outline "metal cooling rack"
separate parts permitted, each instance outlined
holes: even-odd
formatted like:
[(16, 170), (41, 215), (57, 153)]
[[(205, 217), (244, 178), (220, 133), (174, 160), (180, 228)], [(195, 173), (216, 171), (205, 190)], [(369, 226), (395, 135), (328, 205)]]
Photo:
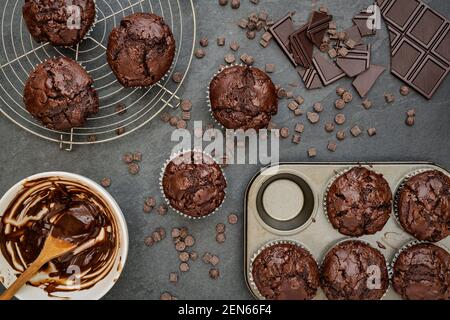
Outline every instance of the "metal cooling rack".
[[(196, 41), (196, 20), (193, 0), (96, 0), (97, 10), (97, 21), (92, 32), (78, 46), (71, 48), (56, 48), (47, 43), (38, 44), (33, 40), (24, 23), (22, 15), (23, 0), (3, 0), (0, 21), (0, 112), (21, 128), (39, 137), (59, 144), (61, 149), (71, 151), (74, 145), (93, 144), (115, 140), (131, 133), (147, 124), (167, 107), (175, 108), (179, 107), (180, 99), (177, 94), (191, 65)], [(95, 116), (88, 118), (85, 127), (72, 129), (68, 132), (56, 131), (44, 127), (27, 112), (23, 104), (23, 89), (28, 76), (35, 66), (47, 59), (60, 55), (65, 55), (79, 62), (91, 75), (100, 99), (100, 110)], [(168, 75), (151, 88), (133, 89), (123, 88), (117, 81), (106, 60), (106, 49), (109, 33), (115, 26), (119, 25), (122, 18), (136, 12), (152, 12), (163, 17), (172, 30), (176, 40), (177, 52), (173, 65)], [(173, 72), (181, 72), (185, 75), (180, 83), (174, 83), (171, 78)], [(121, 103), (127, 111), (121, 115), (115, 108)], [(116, 130), (123, 128), (125, 132), (118, 136)]]

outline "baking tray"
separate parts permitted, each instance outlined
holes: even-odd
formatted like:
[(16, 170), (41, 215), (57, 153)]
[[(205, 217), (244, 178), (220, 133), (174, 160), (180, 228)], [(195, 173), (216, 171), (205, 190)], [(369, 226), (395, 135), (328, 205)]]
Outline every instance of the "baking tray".
[[(274, 240), (292, 240), (300, 242), (307, 247), (320, 265), (325, 254), (337, 242), (348, 237), (339, 233), (328, 221), (323, 208), (326, 189), (336, 174), (354, 166), (363, 166), (382, 174), (388, 182), (393, 193), (393, 199), (398, 186), (406, 175), (414, 171), (424, 169), (436, 169), (449, 173), (445, 169), (433, 163), (427, 162), (357, 162), (336, 162), (334, 163), (282, 163), (264, 168), (252, 178), (247, 188), (244, 201), (244, 271), (246, 284), (253, 296), (258, 299), (258, 294), (249, 282), (249, 275), (251, 259), (258, 249), (267, 243)], [(302, 189), (306, 182), (310, 189), (303, 192), (304, 203), (313, 200), (313, 205), (302, 211), (301, 215), (308, 215), (308, 217), (296, 220), (287, 214), (282, 222), (272, 219), (262, 204), (268, 196), (264, 196), (264, 190), (274, 182), (280, 180), (276, 179), (290, 180), (296, 183), (301, 183)], [(368, 235), (358, 238), (368, 242), (384, 254), (386, 261), (390, 264), (395, 253), (405, 244), (416, 239), (403, 230), (392, 212), (391, 217), (382, 230), (373, 235)], [(401, 299), (390, 286), (383, 299)], [(450, 236), (436, 243), (450, 251)], [(289, 207), (299, 205), (284, 198), (285, 203), (281, 203), (289, 213)], [(320, 300), (326, 299), (324, 292), (319, 288), (315, 299)], [(292, 193), (299, 191), (294, 186), (289, 184), (282, 188), (290, 188)], [(275, 193), (281, 190), (280, 186), (274, 186), (271, 191)], [(303, 225), (293, 230), (287, 230), (303, 224)]]

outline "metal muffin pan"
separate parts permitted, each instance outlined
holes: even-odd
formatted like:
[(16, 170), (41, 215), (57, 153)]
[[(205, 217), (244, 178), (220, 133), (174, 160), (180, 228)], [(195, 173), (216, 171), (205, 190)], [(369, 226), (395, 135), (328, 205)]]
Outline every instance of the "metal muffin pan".
[[(262, 169), (258, 174), (254, 176), (248, 185), (244, 201), (244, 268), (245, 278), (248, 288), (256, 299), (258, 295), (249, 283), (249, 276), (251, 259), (255, 252), (270, 241), (279, 240), (289, 240), (299, 242), (307, 247), (316, 260), (320, 264), (328, 250), (339, 241), (348, 238), (333, 228), (324, 211), (324, 195), (329, 184), (335, 176), (344, 170), (356, 166), (363, 166), (382, 174), (389, 184), (394, 198), (398, 187), (406, 175), (417, 170), (426, 169), (435, 169), (450, 173), (438, 165), (427, 162), (387, 162), (365, 163), (339, 162), (335, 163), (282, 163)], [(379, 249), (384, 255), (389, 265), (396, 253), (403, 245), (416, 239), (404, 231), (392, 212), (390, 218), (382, 230), (373, 235), (359, 237), (359, 239), (369, 242), (373, 247)], [(384, 299), (400, 299), (390, 285)], [(450, 236), (437, 243), (450, 251)], [(326, 299), (324, 292), (320, 288), (315, 298), (321, 300)]]

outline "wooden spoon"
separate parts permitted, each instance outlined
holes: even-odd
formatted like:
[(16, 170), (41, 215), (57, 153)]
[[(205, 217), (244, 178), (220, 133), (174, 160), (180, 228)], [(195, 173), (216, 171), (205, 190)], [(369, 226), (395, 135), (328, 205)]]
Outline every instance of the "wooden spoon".
[(50, 233), (44, 244), (42, 251), (36, 259), (16, 280), (1, 296), (0, 294), (0, 300), (10, 300), (24, 284), (36, 274), (42, 266), (53, 259), (57, 258), (74, 250), (77, 246), (77, 245), (61, 239), (53, 237)]

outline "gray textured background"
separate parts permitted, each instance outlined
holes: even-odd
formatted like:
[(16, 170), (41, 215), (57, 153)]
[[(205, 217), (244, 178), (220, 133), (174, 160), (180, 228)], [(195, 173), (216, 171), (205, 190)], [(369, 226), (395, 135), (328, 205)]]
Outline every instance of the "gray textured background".
[[(248, 181), (258, 170), (257, 166), (235, 165), (225, 169), (229, 184), (228, 196), (220, 212), (208, 219), (198, 222), (189, 222), (172, 213), (162, 217), (155, 214), (146, 215), (142, 211), (143, 200), (149, 195), (160, 197), (158, 179), (161, 166), (169, 156), (172, 144), (169, 139), (172, 128), (158, 120), (135, 133), (114, 142), (95, 146), (77, 147), (71, 153), (58, 150), (58, 146), (28, 134), (5, 118), (0, 117), (0, 138), (2, 150), (0, 157), (0, 194), (24, 177), (43, 171), (62, 170), (77, 173), (99, 181), (104, 177), (111, 177), (113, 181), (109, 191), (117, 200), (126, 217), (130, 233), (130, 249), (127, 263), (121, 278), (105, 299), (156, 299), (165, 290), (182, 299), (245, 299), (250, 297), (244, 282), (243, 271), (243, 228), (242, 219), (234, 226), (227, 225), (227, 242), (221, 246), (215, 242), (215, 224), (225, 221), (229, 212), (236, 212), (242, 218), (244, 191)], [(450, 117), (449, 100), (450, 78), (446, 80), (432, 100), (427, 101), (414, 92), (405, 98), (397, 93), (402, 83), (386, 71), (368, 97), (375, 102), (375, 107), (368, 111), (362, 108), (358, 97), (343, 110), (347, 117), (346, 129), (357, 123), (365, 129), (374, 125), (379, 133), (370, 139), (366, 134), (358, 138), (348, 138), (339, 144), (335, 154), (326, 150), (327, 141), (334, 138), (334, 134), (327, 134), (323, 128), (324, 123), (334, 117), (335, 88), (339, 85), (350, 88), (350, 80), (344, 80), (318, 91), (307, 91), (301, 86), (294, 88), (294, 93), (305, 97), (305, 107), (308, 111), (314, 102), (321, 101), (325, 107), (320, 123), (314, 126), (308, 123), (304, 116), (296, 119), (288, 109), (285, 101), (281, 101), (279, 114), (273, 119), (276, 124), (292, 128), (299, 121), (307, 124), (301, 145), (293, 145), (288, 138), (281, 142), (281, 161), (308, 161), (306, 151), (310, 146), (318, 149), (317, 161), (368, 161), (429, 160), (450, 169), (449, 134)], [(297, 12), (295, 18), (298, 23), (305, 21), (311, 9), (311, 1), (285, 0), (261, 0), (260, 5), (254, 6), (247, 0), (243, 0), (240, 10), (217, 6), (217, 0), (197, 0), (198, 38), (205, 36), (211, 39), (205, 59), (195, 60), (180, 95), (193, 101), (193, 119), (212, 123), (205, 101), (205, 89), (210, 78), (229, 51), (228, 45), (231, 40), (237, 40), (242, 45), (239, 54), (246, 52), (256, 57), (256, 66), (263, 67), (265, 63), (275, 63), (278, 69), (272, 76), (274, 81), (286, 87), (293, 82), (301, 83), (295, 71), (273, 41), (266, 50), (261, 49), (257, 40), (249, 41), (236, 25), (237, 20), (255, 10), (266, 9), (275, 20), (293, 9)], [(159, 226), (164, 226), (169, 233), (172, 227), (187, 226), (197, 240), (195, 250), (201, 253), (208, 251), (219, 255), (221, 277), (215, 281), (208, 277), (209, 267), (200, 261), (191, 264), (191, 271), (182, 275), (178, 284), (170, 284), (168, 278), (169, 272), (178, 270), (178, 256), (169, 237), (152, 248), (144, 247), (143, 238)], [(324, 0), (319, 3), (328, 7), (341, 28), (350, 27), (353, 14), (370, 4), (370, 0)], [(389, 54), (387, 34), (384, 28), (375, 37), (368, 39), (373, 45), (373, 63), (389, 66)], [(121, 160), (123, 152), (141, 150), (144, 155), (139, 176), (130, 176)], [(450, 2), (445, 0), (425, 1), (450, 18)], [(416, 125), (412, 128), (405, 126), (405, 111), (411, 107), (417, 108)], [(397, 99), (393, 105), (385, 105), (383, 92), (393, 92)], [(217, 47), (214, 40), (220, 35), (226, 36), (227, 47)]]

